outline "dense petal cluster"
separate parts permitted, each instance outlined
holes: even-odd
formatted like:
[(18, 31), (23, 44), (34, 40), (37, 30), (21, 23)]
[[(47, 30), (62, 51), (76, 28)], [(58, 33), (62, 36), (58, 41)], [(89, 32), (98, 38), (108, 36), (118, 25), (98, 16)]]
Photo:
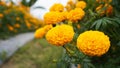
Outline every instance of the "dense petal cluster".
[(102, 32), (98, 31), (87, 31), (79, 35), (78, 39), (77, 40), (77, 45), (78, 49), (84, 53), (85, 54), (89, 56), (100, 56), (104, 54), (109, 50), (110, 46), (110, 44), (109, 37)]
[(64, 10), (64, 6), (63, 5), (59, 3), (55, 3), (54, 5), (50, 7), (50, 11), (57, 11), (62, 12)]
[(74, 34), (74, 32), (73, 27), (68, 25), (62, 24), (63, 25), (58, 25), (47, 32), (46, 37), (47, 41), (51, 44), (58, 46), (62, 46), (65, 45), (65, 44), (70, 42), (71, 41), (72, 41)]
[(66, 11), (65, 11), (61, 12), (61, 13), (63, 17), (63, 20), (66, 20), (67, 18), (67, 16), (68, 12)]
[(47, 25), (43, 27), (36, 30), (34, 35), (36, 39), (37, 38), (41, 38), (44, 37), (44, 36), (47, 32), (49, 30), (52, 28), (52, 25)]
[(76, 3), (76, 8), (79, 8), (84, 9), (86, 6), (86, 2), (82, 1), (80, 1)]
[(64, 19), (63, 14), (59, 13), (61, 12), (53, 11), (55, 12), (47, 12), (44, 16), (44, 20), (46, 24), (55, 24), (60, 22)]
[(71, 21), (75, 21), (80, 20), (84, 17), (85, 13), (81, 8), (75, 8), (75, 9), (70, 11), (67, 15), (67, 19)]

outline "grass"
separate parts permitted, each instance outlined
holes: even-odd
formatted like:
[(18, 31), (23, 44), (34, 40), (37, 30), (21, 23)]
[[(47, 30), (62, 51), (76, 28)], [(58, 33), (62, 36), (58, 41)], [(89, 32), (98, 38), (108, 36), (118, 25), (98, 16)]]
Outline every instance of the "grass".
[(0, 68), (56, 68), (56, 63), (53, 63), (54, 58), (55, 59), (59, 59), (61, 57), (63, 49), (62, 51), (62, 47), (53, 46), (47, 43), (48, 42), (44, 39), (41, 39), (37, 40), (35, 39), (31, 41), (26, 44), (21, 48), (7, 61), (3, 64)]

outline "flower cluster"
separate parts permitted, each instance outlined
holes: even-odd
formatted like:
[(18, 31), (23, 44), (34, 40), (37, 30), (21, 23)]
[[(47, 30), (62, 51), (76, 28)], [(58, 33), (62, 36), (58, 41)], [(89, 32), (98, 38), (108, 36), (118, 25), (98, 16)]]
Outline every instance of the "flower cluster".
[[(53, 25), (53, 27), (51, 29), (44, 33), (45, 30), (42, 28), (38, 31), (38, 35), (42, 36), (44, 35), (46, 40), (52, 45), (61, 46), (65, 49), (65, 52), (62, 59), (60, 61), (65, 63), (72, 64), (70, 63), (80, 64), (81, 68), (93, 68), (94, 64), (97, 67), (101, 67), (105, 68), (110, 66), (105, 65), (110, 63), (113, 64), (111, 65), (117, 65), (115, 64), (120, 62), (119, 61), (115, 61), (117, 63), (111, 63), (114, 59), (115, 56), (115, 58), (119, 59), (120, 57), (118, 58), (119, 54), (119, 52), (118, 52), (120, 48), (119, 46), (120, 40), (120, 29), (119, 31), (120, 25), (120, 20), (119, 22), (120, 17), (119, 6), (117, 2), (119, 2), (119, 0), (77, 0), (69, 0), (65, 6), (59, 3), (56, 4), (56, 2), (52, 7), (51, 5), (50, 11), (45, 14), (44, 17), (44, 22), (48, 25)], [(103, 63), (101, 64), (95, 63), (97, 62)], [(108, 60), (112, 59), (111, 60), (111, 61)], [(67, 68), (69, 67), (64, 67)], [(117, 68), (117, 66), (115, 67)], [(113, 10), (114, 9), (116, 10)], [(64, 61), (61, 61), (62, 60)]]
[[(70, 22), (77, 22), (81, 20), (82, 20), (85, 15), (85, 13), (84, 9), (85, 9), (87, 5), (85, 1), (80, 1), (74, 2), (71, 0), (69, 0), (67, 4), (65, 7), (61, 4), (59, 3), (55, 3), (52, 7), (51, 5), (50, 11), (45, 14), (44, 16), (44, 20), (47, 25), (54, 25), (52, 24), (57, 25), (52, 28), (47, 30), (46, 32), (45, 27), (39, 28), (41, 29), (36, 30), (35, 35), (36, 38), (43, 38), (41, 37), (45, 36), (47, 41), (51, 44), (58, 46), (63, 46), (68, 43), (70, 43), (73, 39), (75, 33), (74, 28), (73, 26), (69, 26), (71, 25)], [(87, 31), (85, 32), (80, 34), (78, 38), (77, 39), (77, 46), (80, 51), (89, 56), (100, 56), (106, 53), (108, 50), (110, 46), (110, 44), (109, 37), (102, 32), (98, 31)], [(76, 28), (80, 30), (80, 24), (77, 24), (76, 27)], [(108, 9), (108, 10), (105, 11), (107, 12), (112, 11), (110, 10), (112, 9)], [(96, 8), (97, 11), (102, 8), (100, 7), (101, 8)], [(70, 9), (66, 8), (67, 7), (68, 7), (69, 4)], [(72, 24), (76, 24), (77, 23), (72, 23)], [(68, 21), (65, 23), (63, 22)]]
[[(72, 22), (75, 22), (82, 19), (85, 15), (85, 13), (83, 9), (86, 7), (86, 3), (84, 1), (80, 1), (75, 5), (77, 6), (73, 6), (75, 7), (69, 11), (70, 10), (65, 9), (65, 8), (62, 4), (58, 3), (55, 3), (52, 7), (51, 5), (50, 12), (47, 12), (44, 16), (44, 20), (46, 24), (54, 24), (59, 23), (65, 20), (68, 20)], [(70, 1), (68, 4), (69, 5), (71, 5)]]
[(2, 33), (0, 33), (1, 37), (3, 33), (3, 35), (8, 35), (13, 34), (11, 35), (18, 33), (29, 31), (35, 30), (36, 29), (42, 25), (43, 21), (33, 16), (29, 13), (30, 9), (29, 7), (24, 5), (20, 3), (19, 5), (16, 5), (10, 1), (10, 2), (7, 3), (3, 0), (4, 1), (0, 1), (0, 31), (2, 31)]

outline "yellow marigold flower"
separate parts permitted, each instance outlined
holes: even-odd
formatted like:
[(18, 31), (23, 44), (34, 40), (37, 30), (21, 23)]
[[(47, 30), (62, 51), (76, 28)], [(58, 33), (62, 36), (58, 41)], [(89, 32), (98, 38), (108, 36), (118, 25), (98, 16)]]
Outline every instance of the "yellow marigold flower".
[(100, 56), (104, 54), (109, 50), (110, 46), (110, 44), (109, 37), (102, 32), (98, 31), (87, 31), (79, 35), (78, 39), (77, 40), (77, 45), (78, 49), (84, 53), (85, 54), (89, 56)]
[(59, 12), (47, 12), (44, 16), (44, 20), (46, 24), (55, 24), (60, 22), (64, 19), (63, 15)]
[(16, 17), (16, 20), (19, 21), (21, 19), (18, 17)]
[(3, 18), (3, 14), (1, 12), (0, 14), (0, 18)]
[(67, 19), (71, 21), (75, 21), (80, 20), (84, 17), (85, 13), (81, 8), (75, 8), (75, 9), (70, 11), (67, 15)]
[(79, 8), (84, 9), (86, 6), (86, 2), (84, 1), (78, 1), (76, 4), (76, 8)]
[(65, 45), (65, 44), (70, 42), (71, 41), (72, 41), (74, 34), (74, 32), (73, 27), (68, 25), (62, 24), (63, 25), (59, 25), (55, 27), (54, 27), (50, 30), (48, 31), (46, 35), (46, 39), (49, 43), (57, 46), (61, 46)]
[(19, 25), (18, 23), (14, 25), (15, 26), (13, 27), (20, 28), (20, 23)]
[(68, 0), (67, 4), (72, 5), (76, 4), (74, 3), (73, 0)]
[(36, 39), (37, 38), (42, 38), (45, 34), (46, 33), (44, 28), (40, 28), (36, 30), (34, 35)]
[(7, 24), (8, 29), (11, 31), (15, 30), (14, 29), (11, 25)]
[(58, 11), (62, 12), (64, 10), (64, 6), (63, 5), (59, 3), (55, 3), (54, 5), (50, 7), (50, 11)]
[(44, 28), (46, 32), (52, 28), (54, 26), (50, 25), (46, 25), (45, 27), (44, 25)]
[(31, 22), (30, 24), (26, 19), (25, 21), (26, 25), (28, 28), (29, 29), (30, 29), (32, 25), (31, 26)]
[(49, 30), (52, 28), (52, 25), (47, 25), (43, 27), (36, 30), (34, 35), (36, 39), (37, 38), (42, 38), (48, 31)]
[(66, 20), (67, 18), (67, 16), (68, 12), (66, 11), (62, 11), (64, 12), (61, 12), (63, 16), (63, 20)]
[(2, 6), (6, 5), (5, 1), (0, 1), (0, 5)]
[(65, 7), (67, 11), (73, 10), (72, 9), (72, 8), (68, 3)]

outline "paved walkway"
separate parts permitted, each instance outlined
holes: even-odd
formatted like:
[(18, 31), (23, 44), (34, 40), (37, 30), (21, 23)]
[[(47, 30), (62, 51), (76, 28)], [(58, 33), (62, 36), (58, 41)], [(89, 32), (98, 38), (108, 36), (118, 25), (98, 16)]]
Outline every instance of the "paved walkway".
[[(12, 38), (5, 40), (0, 40), (0, 57), (4, 51), (6, 54), (6, 58), (8, 58), (13, 55), (16, 50), (21, 47), (26, 43), (34, 38), (34, 33), (33, 32), (31, 33), (26, 33), (20, 34)], [(3, 62), (4, 61), (0, 59), (0, 66)]]

